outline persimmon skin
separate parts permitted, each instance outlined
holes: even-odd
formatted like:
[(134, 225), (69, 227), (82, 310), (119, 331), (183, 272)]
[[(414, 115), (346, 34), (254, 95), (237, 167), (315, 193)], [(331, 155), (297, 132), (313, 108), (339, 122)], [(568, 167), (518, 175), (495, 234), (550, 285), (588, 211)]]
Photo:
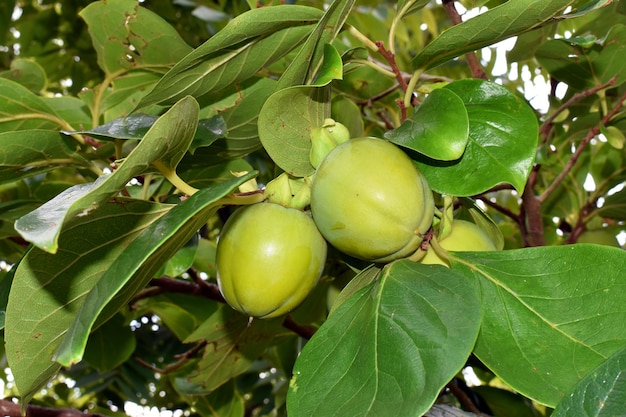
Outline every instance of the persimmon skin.
[(283, 207), (277, 204), (264, 202), (240, 208), (227, 220), (218, 241), (216, 259), (218, 282), (221, 293), (228, 304), (236, 310), (249, 316), (264, 318), (273, 318), (286, 314), (294, 309), (304, 300), (317, 284), (324, 268), (327, 252), (327, 244), (317, 229), (309, 214), (297, 209)]
[(433, 195), (425, 179), (410, 158), (394, 144), (382, 139), (368, 137), (352, 139), (340, 144), (329, 153), (319, 166), (313, 179), (311, 193), (311, 210), (315, 223), (328, 242), (340, 251), (352, 257), (375, 262), (386, 262), (409, 256), (417, 250), (431, 225), (434, 211)]
[[(445, 238), (438, 242), (441, 247), (448, 251), (493, 251), (497, 250), (496, 246), (486, 233), (475, 224), (467, 221), (457, 219), (452, 221), (452, 228), (450, 234), (446, 235)], [(424, 264), (439, 264), (449, 267), (448, 262), (441, 258), (431, 246), (420, 262)]]

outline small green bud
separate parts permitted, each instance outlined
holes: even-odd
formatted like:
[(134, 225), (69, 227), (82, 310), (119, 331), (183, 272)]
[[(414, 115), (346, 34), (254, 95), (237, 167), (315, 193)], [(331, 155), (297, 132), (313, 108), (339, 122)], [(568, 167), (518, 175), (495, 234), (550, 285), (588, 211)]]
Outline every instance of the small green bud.
[(310, 195), (311, 181), (309, 177), (301, 178), (292, 177), (286, 173), (283, 173), (267, 184), (264, 192), (267, 201), (287, 207), (302, 210), (310, 204)]
[(345, 142), (350, 139), (350, 132), (343, 124), (336, 122), (332, 119), (328, 118), (324, 122), (322, 126), (311, 130), (310, 139), (311, 137), (311, 149), (309, 157), (311, 163), (313, 167), (317, 168), (322, 161), (331, 150), (341, 143)]

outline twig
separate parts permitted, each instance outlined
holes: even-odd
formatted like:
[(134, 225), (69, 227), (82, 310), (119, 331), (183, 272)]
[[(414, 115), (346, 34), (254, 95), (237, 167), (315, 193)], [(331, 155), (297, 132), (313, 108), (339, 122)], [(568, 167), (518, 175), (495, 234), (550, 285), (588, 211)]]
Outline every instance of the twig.
[(542, 138), (542, 144), (545, 144), (550, 131), (551, 131), (553, 122), (561, 113), (580, 101), (595, 94), (604, 89), (611, 87), (616, 83), (617, 75), (615, 76), (605, 83), (583, 91), (576, 93), (564, 103), (550, 116), (542, 123), (539, 129), (539, 133)]
[(601, 119), (601, 124), (597, 125), (590, 129), (568, 161), (562, 171), (540, 196), (538, 198), (539, 202), (544, 202), (558, 187), (561, 183), (569, 174), (576, 163), (591, 140), (601, 132), (600, 126), (607, 124), (613, 117), (616, 114), (622, 109), (626, 100), (626, 92), (620, 98), (616, 105)]
[[(378, 47), (378, 52), (386, 59), (390, 66), (392, 71), (395, 75), (399, 85), (403, 92), (407, 92), (408, 85), (403, 75), (402, 71), (399, 69), (393, 53), (385, 48), (384, 43), (380, 41), (376, 42), (376, 44)], [(407, 109), (402, 100), (398, 100), (398, 104), (400, 108), (402, 117), (400, 119), (404, 121), (407, 117)]]
[[(474, 52), (470, 52), (465, 55), (467, 63), (474, 78), (487, 79), (487, 75), (482, 67), (479, 62)], [(455, 6), (455, 0), (443, 0), (443, 5), (453, 25), (457, 25), (462, 23), (462, 19)]]
[[(150, 281), (151, 286), (140, 292), (133, 300), (135, 302), (140, 299), (145, 298), (166, 292), (175, 293), (182, 293), (202, 296), (218, 302), (226, 303), (217, 285), (213, 283), (202, 281), (201, 283), (166, 277), (161, 277)], [(296, 323), (290, 316), (286, 316), (282, 326), (296, 333), (297, 335), (306, 339), (310, 339), (315, 332), (315, 328), (308, 326)], [(194, 280), (198, 279), (202, 279), (197, 276)], [(194, 274), (190, 274), (193, 278)]]
[[(50, 408), (33, 405), (27, 405), (26, 410), (25, 417), (106, 417), (105, 415), (92, 413), (83, 412), (75, 409), (61, 408)], [(7, 417), (21, 417), (22, 413), (21, 406), (9, 400), (0, 400), (0, 415)]]
[(515, 213), (507, 208), (496, 203), (491, 201), (490, 199), (483, 195), (480, 195), (475, 198), (481, 201), (486, 205), (490, 206), (490, 207), (513, 220), (517, 223), (519, 222), (519, 214)]
[(301, 337), (308, 340), (316, 333), (316, 329), (310, 326), (302, 325), (294, 321), (291, 316), (287, 315), (282, 323), (283, 327), (284, 327), (292, 331)]
[(145, 361), (141, 357), (136, 357), (135, 360), (141, 365), (157, 373), (162, 374), (166, 374), (175, 371), (179, 369), (185, 364), (203, 348), (208, 344), (204, 341), (199, 343), (189, 350), (178, 355), (176, 355), (177, 361), (167, 365), (163, 368), (159, 368)]
[(459, 402), (464, 409), (482, 417), (489, 417), (489, 415), (482, 412), (466, 392), (459, 386), (459, 382), (457, 379), (453, 379), (446, 387), (450, 392)]

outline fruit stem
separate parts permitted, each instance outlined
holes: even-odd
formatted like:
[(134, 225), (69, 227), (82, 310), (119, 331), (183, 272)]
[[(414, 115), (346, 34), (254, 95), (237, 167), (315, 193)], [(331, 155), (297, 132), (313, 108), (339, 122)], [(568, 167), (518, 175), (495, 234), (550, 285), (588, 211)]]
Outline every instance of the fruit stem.
[(234, 194), (221, 198), (218, 202), (219, 205), (239, 205), (237, 206), (250, 205), (255, 204), (264, 201), (265, 197), (262, 191), (254, 191), (254, 192)]
[(152, 163), (163, 176), (173, 185), (180, 191), (185, 194), (190, 196), (196, 193), (199, 190), (195, 188), (186, 183), (184, 180), (179, 177), (175, 170), (173, 170), (165, 166), (161, 160)]
[(449, 264), (450, 255), (448, 251), (441, 246), (438, 242), (437, 238), (433, 233), (433, 235), (429, 243), (432, 248), (439, 257), (447, 263)]

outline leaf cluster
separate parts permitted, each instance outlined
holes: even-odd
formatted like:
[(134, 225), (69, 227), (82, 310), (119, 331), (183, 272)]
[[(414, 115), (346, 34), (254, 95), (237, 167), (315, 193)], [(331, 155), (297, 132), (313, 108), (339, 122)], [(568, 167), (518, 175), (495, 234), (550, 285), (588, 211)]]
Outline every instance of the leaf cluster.
[[(626, 256), (616, 237), (625, 231), (624, 114), (626, 67), (621, 57), (626, 40), (626, 6), (612, 1), (417, 1), (382, 2), (345, 0), (286, 3), (277, 1), (163, 3), (110, 0), (91, 2), (5, 2), (0, 5), (0, 320), (4, 342), (3, 359), (13, 375), (5, 394), (48, 410), (70, 407), (114, 416), (129, 402), (201, 416), (415, 416), (430, 415), (610, 416), (623, 414), (626, 342), (623, 274)], [(385, 265), (363, 263), (331, 249), (321, 282), (303, 304), (284, 318), (252, 321), (225, 305), (216, 281), (215, 251), (222, 225), (236, 207), (262, 202), (264, 185), (285, 172), (292, 178), (312, 177), (310, 132), (330, 117), (346, 126), (353, 137), (376, 136), (396, 144), (414, 161), (434, 192), (437, 208), (432, 234), (446, 234), (452, 218), (467, 218), (482, 228), (500, 251), (448, 253), (449, 268), (402, 259)], [(551, 85), (544, 106), (535, 105), (528, 85), (542, 77)], [(507, 52), (505, 73), (493, 73), (500, 53), (492, 45), (514, 37), (516, 45)], [(460, 7), (477, 10), (475, 17), (461, 20)]]

